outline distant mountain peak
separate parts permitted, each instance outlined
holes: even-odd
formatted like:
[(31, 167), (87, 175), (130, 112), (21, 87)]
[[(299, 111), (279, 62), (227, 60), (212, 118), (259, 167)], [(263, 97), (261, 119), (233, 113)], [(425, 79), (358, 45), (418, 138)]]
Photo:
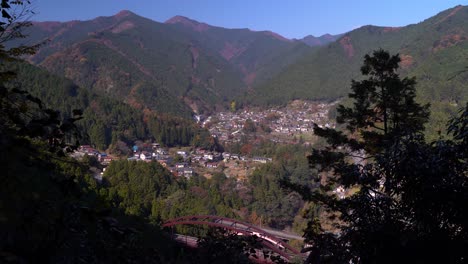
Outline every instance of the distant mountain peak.
[(179, 15), (176, 15), (164, 22), (164, 23), (169, 24), (181, 23), (188, 22), (194, 22), (198, 23), (198, 22), (187, 17)]
[(165, 24), (181, 24), (185, 26), (193, 29), (193, 30), (201, 32), (201, 31), (205, 31), (210, 27), (208, 24), (199, 22), (183, 16), (177, 15), (165, 21)]
[(343, 35), (344, 34), (332, 35), (327, 33), (320, 36), (321, 37), (316, 37), (312, 35), (309, 35), (299, 40), (310, 46), (322, 46), (335, 41)]
[(327, 33), (322, 35), (321, 34), (320, 38), (325, 37), (329, 38), (327, 37), (333, 37), (331, 34)]
[(126, 17), (131, 15), (135, 15), (134, 13), (128, 10), (122, 10), (116, 14), (115, 17), (120, 18)]

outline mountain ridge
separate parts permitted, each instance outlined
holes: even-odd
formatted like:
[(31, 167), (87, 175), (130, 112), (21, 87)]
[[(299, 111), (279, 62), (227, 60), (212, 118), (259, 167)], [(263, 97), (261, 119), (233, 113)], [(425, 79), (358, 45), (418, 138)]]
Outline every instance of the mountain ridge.
[(178, 15), (175, 16), (165, 21), (164, 24), (183, 24), (183, 25), (191, 28), (197, 31), (204, 31), (211, 27), (215, 27), (205, 23), (199, 22), (197, 21), (184, 16)]
[[(71, 79), (83, 87), (113, 96), (142, 109), (148, 107), (156, 111), (163, 111), (169, 107), (168, 98), (174, 101), (177, 109), (183, 109), (186, 104), (196, 113), (213, 110), (220, 105), (227, 105), (230, 99), (243, 93), (255, 85), (270, 78), (310, 50), (302, 43), (283, 39), (275, 33), (267, 31), (257, 32), (245, 29), (227, 29), (213, 26), (180, 16), (173, 17), (164, 23), (157, 22), (137, 15), (127, 10), (123, 10), (112, 16), (103, 16), (85, 21), (51, 22), (34, 22), (28, 33), (34, 42), (49, 41), (34, 56), (27, 58), (30, 62), (41, 66), (54, 73)], [(147, 96), (134, 97), (139, 91)], [(166, 94), (165, 98), (157, 97)]]
[(466, 82), (468, 72), (464, 71), (468, 54), (468, 6), (457, 6), (439, 13), (419, 23), (397, 28), (393, 27), (364, 26), (347, 33), (336, 41), (322, 47), (317, 48), (315, 52), (307, 54), (301, 59), (267, 82), (254, 88), (251, 95), (243, 98), (244, 104), (269, 105), (284, 104), (291, 100), (300, 99), (334, 101), (344, 97), (349, 93), (352, 79), (361, 79), (360, 69), (364, 56), (378, 49), (388, 50), (392, 54), (399, 54), (401, 59), (399, 74), (403, 77), (416, 77), (418, 100), (424, 103), (430, 102), (432, 106), (431, 124), (432, 134), (436, 135), (438, 129), (443, 130), (449, 117), (455, 115), (459, 107), (468, 101), (468, 88)]
[(248, 30), (246, 31), (261, 33), (272, 36), (280, 40), (289, 42), (293, 42), (294, 40), (285, 37), (278, 33), (268, 30), (254, 30), (247, 28), (229, 28), (218, 26), (211, 25), (204, 22), (200, 22), (196, 20), (180, 15), (176, 15), (163, 22), (166, 24), (181, 24), (187, 27), (191, 28), (196, 31), (201, 32), (205, 31), (211, 28), (223, 29), (228, 30)]
[[(231, 100), (240, 100), (242, 104), (282, 104), (292, 99), (331, 100), (345, 96), (351, 79), (359, 77), (359, 67), (363, 56), (378, 48), (382, 48), (401, 55), (401, 71), (406, 76), (416, 76), (420, 82), (425, 99), (436, 98), (447, 101), (450, 96), (452, 101), (464, 100), (465, 94), (458, 88), (450, 88), (442, 80), (441, 75), (462, 65), (460, 59), (450, 54), (463, 54), (468, 32), (465, 16), (467, 8), (462, 5), (441, 12), (419, 23), (401, 27), (364, 26), (346, 33), (337, 35), (325, 34), (319, 37), (308, 36), (300, 40), (286, 40), (270, 31), (253, 31), (249, 29), (228, 29), (211, 25), (181, 16), (175, 16), (162, 23), (154, 21), (124, 10), (113, 16), (97, 18), (87, 21), (51, 22), (35, 22), (31, 34), (35, 40), (52, 39), (30, 61), (43, 67), (56, 74), (70, 78), (81, 86), (117, 97), (138, 108), (165, 112), (170, 105), (180, 110), (188, 106), (196, 113), (208, 112), (228, 105)], [(429, 78), (436, 79), (441, 88), (430, 88)], [(442, 61), (448, 65), (444, 70), (440, 71)], [(450, 81), (462, 86), (460, 79)], [(443, 57), (447, 53), (450, 60)], [(167, 104), (168, 99), (175, 103)], [(427, 71), (434, 75), (428, 77)]]
[(345, 34), (344, 33), (342, 34), (332, 35), (327, 33), (317, 37), (316, 37), (312, 35), (308, 35), (301, 39), (298, 40), (301, 41), (312, 47), (321, 46), (328, 44), (335, 41)]

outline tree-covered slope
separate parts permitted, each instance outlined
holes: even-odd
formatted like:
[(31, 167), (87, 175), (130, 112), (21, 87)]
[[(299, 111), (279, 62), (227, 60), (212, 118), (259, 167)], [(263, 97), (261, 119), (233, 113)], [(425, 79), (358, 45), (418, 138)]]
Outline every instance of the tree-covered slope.
[[(97, 18), (89, 21), (53, 22), (37, 22), (26, 32), (29, 36), (26, 42), (31, 43), (44, 42), (43, 46), (29, 60), (60, 76), (65, 76), (84, 88), (106, 93), (113, 98), (117, 98), (137, 108), (148, 108), (159, 113), (174, 113), (184, 116), (190, 108), (196, 112), (211, 111), (214, 106), (221, 105), (244, 93), (248, 87), (268, 80), (309, 51), (309, 47), (302, 42), (287, 40), (271, 32), (256, 32), (245, 29), (226, 29), (207, 25), (181, 17), (176, 17), (162, 24), (136, 15), (128, 11), (122, 11), (114, 16)], [(12, 46), (20, 44), (16, 41)]]
[(288, 65), (298, 60), (301, 56), (310, 51), (310, 48), (299, 41), (291, 40), (285, 38), (273, 32), (267, 31), (254, 31), (247, 29), (229, 29), (207, 25), (181, 16), (177, 16), (166, 21), (166, 24), (175, 30), (182, 32), (185, 36), (189, 36), (192, 40), (220, 55), (238, 70), (242, 73), (244, 82), (249, 86), (261, 83), (269, 79), (281, 71)]
[[(88, 143), (93, 144), (100, 150), (108, 149), (115, 154), (127, 154), (116, 146), (120, 145), (131, 144), (136, 140), (142, 140), (153, 139), (167, 146), (187, 146), (193, 144), (209, 148), (213, 147), (210, 143), (210, 137), (209, 132), (201, 128), (190, 118), (190, 112), (185, 112), (185, 117), (180, 117), (169, 114), (157, 114), (147, 110), (141, 111), (117, 99), (109, 97), (102, 93), (90, 91), (79, 86), (70, 80), (50, 73), (36, 66), (23, 62), (8, 63), (3, 61), (0, 65), (0, 71), (6, 70), (15, 71), (17, 78), (4, 83), (9, 88), (20, 87), (42, 101), (45, 107), (58, 110), (64, 118), (72, 116), (73, 109), (82, 109), (84, 118), (79, 124), (81, 130), (90, 137), (83, 139), (81, 143)], [(197, 141), (192, 140), (198, 135)], [(167, 137), (168, 133), (172, 136)]]
[(268, 82), (255, 88), (256, 94), (252, 102), (262, 104), (270, 104), (283, 103), (296, 98), (333, 100), (344, 96), (348, 93), (351, 79), (358, 77), (360, 63), (364, 55), (380, 48), (388, 50), (393, 53), (399, 53), (402, 59), (400, 70), (403, 75), (416, 77), (418, 82), (418, 91), (424, 101), (443, 101), (455, 103), (467, 100), (466, 80), (468, 73), (458, 73), (465, 68), (468, 50), (466, 41), (468, 29), (468, 7), (458, 6), (440, 13), (420, 23), (399, 28), (369, 26), (365, 26), (345, 34), (338, 40), (308, 55)]
[(160, 113), (177, 113), (183, 116), (189, 109), (188, 104), (194, 111), (203, 111), (204, 107), (216, 105), (240, 93), (244, 86), (241, 73), (231, 67), (222, 57), (199, 45), (186, 36), (175, 31), (166, 25), (142, 18), (126, 10), (112, 17), (100, 17), (90, 21), (76, 21), (63, 23), (51, 22), (37, 22), (29, 31), (28, 43), (35, 43), (47, 40), (38, 53), (28, 60), (39, 65), (54, 73), (69, 78), (81, 86), (96, 91), (106, 92), (112, 97), (120, 99), (138, 108), (147, 107)]
[(38, 23), (31, 29), (29, 43), (50, 39), (31, 60), (52, 72), (69, 78), (82, 87), (101, 92), (127, 103), (138, 109), (148, 109), (161, 113), (176, 113), (183, 116), (191, 110), (201, 113), (213, 110), (213, 106), (225, 104), (235, 98), (243, 98), (243, 104), (282, 104), (293, 99), (334, 100), (348, 94), (350, 80), (358, 77), (359, 65), (363, 56), (379, 48), (400, 54), (402, 59), (400, 70), (403, 76), (417, 77), (419, 98), (425, 101), (431, 101), (438, 111), (466, 100), (465, 79), (468, 73), (459, 72), (465, 68), (468, 7), (456, 6), (420, 23), (400, 28), (365, 26), (342, 35), (338, 40), (321, 47), (309, 47), (300, 41), (292, 41), (268, 31), (255, 32), (247, 29), (226, 29), (209, 25), (178, 16), (163, 23), (155, 22), (125, 11), (111, 17), (100, 17), (90, 21), (76, 21), (63, 23), (49, 22)]

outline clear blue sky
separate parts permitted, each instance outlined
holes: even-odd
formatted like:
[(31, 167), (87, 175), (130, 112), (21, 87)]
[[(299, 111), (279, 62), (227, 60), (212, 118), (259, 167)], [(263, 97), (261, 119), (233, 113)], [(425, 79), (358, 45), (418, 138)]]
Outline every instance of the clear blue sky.
[(37, 14), (32, 20), (41, 21), (52, 20), (56, 21), (81, 20), (87, 20), (99, 16), (110, 16), (124, 9), (159, 22), (163, 22), (176, 15), (181, 15), (213, 25), (229, 28), (249, 28), (253, 30), (270, 30), (289, 38), (301, 38), (310, 34), (317, 36), (327, 33), (334, 34), (346, 32), (358, 27), (369, 24), (381, 26), (402, 26), (419, 22), (444, 10), (460, 4), (468, 6), (468, 0), (334, 0), (33, 0)]

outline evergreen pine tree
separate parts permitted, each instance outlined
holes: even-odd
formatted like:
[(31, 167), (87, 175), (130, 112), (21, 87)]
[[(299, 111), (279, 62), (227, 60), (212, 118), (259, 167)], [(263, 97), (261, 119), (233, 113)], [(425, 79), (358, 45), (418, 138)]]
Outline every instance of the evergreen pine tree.
[[(415, 99), (415, 79), (399, 78), (397, 71), (400, 60), (398, 55), (391, 56), (387, 51), (377, 50), (372, 56), (366, 55), (360, 72), (368, 78), (361, 81), (352, 81), (350, 98), (354, 99), (353, 107), (338, 106), (337, 122), (346, 125), (346, 132), (325, 128), (314, 127), (316, 134), (326, 139), (329, 145), (322, 149), (315, 149), (309, 157), (309, 164), (320, 172), (317, 181), (318, 188), (312, 191), (306, 187), (285, 183), (300, 192), (304, 197), (322, 207), (322, 214), (311, 219), (305, 232), (306, 242), (311, 245), (308, 262), (316, 263), (461, 263), (467, 259), (467, 209), (465, 204), (468, 195), (467, 166), (467, 152), (464, 148), (463, 136), (454, 140), (442, 140), (429, 144), (425, 142), (423, 134), (424, 125), (429, 116), (428, 107), (419, 105)], [(461, 117), (452, 122), (452, 134), (466, 134), (459, 131), (466, 131), (466, 111)], [(337, 187), (352, 188), (358, 191), (345, 197), (339, 197), (333, 192)], [(324, 222), (331, 223), (336, 227), (330, 231), (324, 228)], [(465, 122), (460, 121), (465, 115)]]

